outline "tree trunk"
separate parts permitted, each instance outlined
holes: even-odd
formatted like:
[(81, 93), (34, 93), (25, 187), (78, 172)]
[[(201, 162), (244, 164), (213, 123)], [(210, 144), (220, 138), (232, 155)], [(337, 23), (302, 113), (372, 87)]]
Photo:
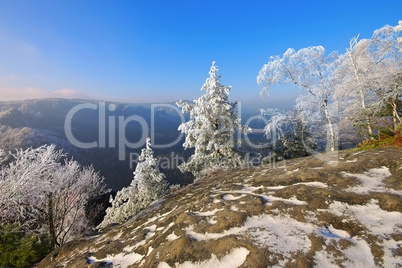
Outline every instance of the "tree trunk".
[(393, 103), (392, 105), (392, 109), (393, 117), (392, 115), (393, 123), (393, 130), (395, 133), (397, 126), (399, 120), (400, 123), (400, 118), (399, 116), (396, 108), (397, 108), (395, 103)]
[(361, 105), (364, 112), (364, 116), (365, 116), (367, 130), (371, 139), (373, 139), (373, 133), (371, 123), (370, 117), (365, 113), (367, 113), (366, 108), (364, 97), (364, 95), (361, 89), (359, 89), (359, 91), (361, 99)]
[[(369, 135), (372, 140), (373, 138), (373, 134), (370, 117), (366, 114), (366, 108), (364, 96), (363, 92), (360, 86), (361, 86), (361, 83), (360, 78), (358, 74), (356, 63), (350, 51), (350, 50), (347, 50), (349, 57), (353, 65), (354, 72), (355, 78), (359, 87), (359, 92), (361, 100), (361, 106), (364, 112), (365, 119), (366, 123), (367, 130)], [(351, 45), (351, 49), (352, 49), (352, 43)]]
[(55, 248), (60, 246), (60, 245), (57, 240), (56, 232), (54, 224), (53, 209), (53, 197), (51, 192), (48, 196), (47, 212), (49, 229), (49, 233), (51, 238), (52, 246), (55, 247)]
[(323, 104), (325, 117), (327, 121), (328, 127), (328, 132), (330, 140), (330, 152), (335, 151), (335, 136), (333, 126), (329, 113), (328, 109), (327, 100), (324, 100)]

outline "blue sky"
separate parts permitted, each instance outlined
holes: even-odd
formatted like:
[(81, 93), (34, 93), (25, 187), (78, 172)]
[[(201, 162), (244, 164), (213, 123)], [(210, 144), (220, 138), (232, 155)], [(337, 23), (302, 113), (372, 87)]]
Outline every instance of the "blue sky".
[(277, 106), (294, 99), (296, 90), (283, 87), (273, 91), (265, 104), (259, 98), (260, 87), (255, 83), (258, 71), (270, 56), (284, 53), (289, 46), (296, 49), (321, 44), (329, 52), (335, 50), (343, 53), (351, 38), (359, 33), (362, 38), (369, 38), (373, 31), (387, 24), (396, 25), (402, 18), (402, 1), (342, 1), (287, 1), (185, 0), (181, 1), (173, 0), (155, 1), (151, 0), (115, 1), (38, 1), (0, 0), (0, 100), (52, 97), (81, 98), (111, 100), (127, 102), (168, 102), (180, 99), (195, 99), (201, 95), (200, 89), (208, 74), (212, 61), (216, 61), (222, 75), (222, 84), (232, 86), (231, 99), (262, 107)]

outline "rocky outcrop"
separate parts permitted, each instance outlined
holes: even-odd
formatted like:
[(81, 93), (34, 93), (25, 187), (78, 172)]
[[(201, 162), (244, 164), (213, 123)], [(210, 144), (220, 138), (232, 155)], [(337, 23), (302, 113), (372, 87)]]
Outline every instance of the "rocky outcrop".
[(40, 263), (39, 267), (246, 267), (395, 267), (402, 266), (402, 150), (395, 148), (384, 148), (366, 151), (349, 151), (303, 158), (234, 171), (221, 171), (171, 194), (122, 225), (111, 226), (99, 233), (68, 244), (53, 252)]

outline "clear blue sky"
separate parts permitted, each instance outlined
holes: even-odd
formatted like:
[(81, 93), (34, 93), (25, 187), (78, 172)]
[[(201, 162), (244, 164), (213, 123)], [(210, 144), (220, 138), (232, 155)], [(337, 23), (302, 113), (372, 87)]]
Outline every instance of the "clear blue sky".
[(128, 102), (150, 102), (175, 101), (181, 98), (193, 100), (201, 95), (200, 89), (208, 74), (212, 61), (216, 61), (221, 72), (223, 85), (232, 85), (231, 99), (266, 106), (280, 103), (285, 99), (292, 99), (295, 91), (282, 89), (272, 93), (272, 97), (264, 104), (259, 99), (260, 88), (255, 81), (258, 71), (270, 56), (284, 53), (289, 46), (297, 49), (314, 45), (322, 45), (329, 51), (337, 50), (343, 53), (348, 45), (349, 39), (360, 33), (363, 38), (370, 37), (373, 31), (387, 24), (396, 25), (402, 18), (402, 1), (352, 1), (286, 1), (186, 0), (180, 1), (172, 0), (92, 1), (78, 0), (36, 1), (0, 0), (0, 100), (51, 97), (74, 97), (113, 100)]

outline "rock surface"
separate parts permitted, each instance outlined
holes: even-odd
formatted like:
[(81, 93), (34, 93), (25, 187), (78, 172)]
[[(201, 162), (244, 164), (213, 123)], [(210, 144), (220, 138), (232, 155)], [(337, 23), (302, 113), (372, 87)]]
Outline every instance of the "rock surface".
[(37, 267), (183, 267), (373, 267), (402, 267), (402, 150), (395, 148), (383, 148), (367, 151), (347, 151), (303, 158), (234, 171), (215, 172), (206, 178), (173, 193), (122, 225), (111, 226), (99, 233), (70, 243), (51, 253)]

